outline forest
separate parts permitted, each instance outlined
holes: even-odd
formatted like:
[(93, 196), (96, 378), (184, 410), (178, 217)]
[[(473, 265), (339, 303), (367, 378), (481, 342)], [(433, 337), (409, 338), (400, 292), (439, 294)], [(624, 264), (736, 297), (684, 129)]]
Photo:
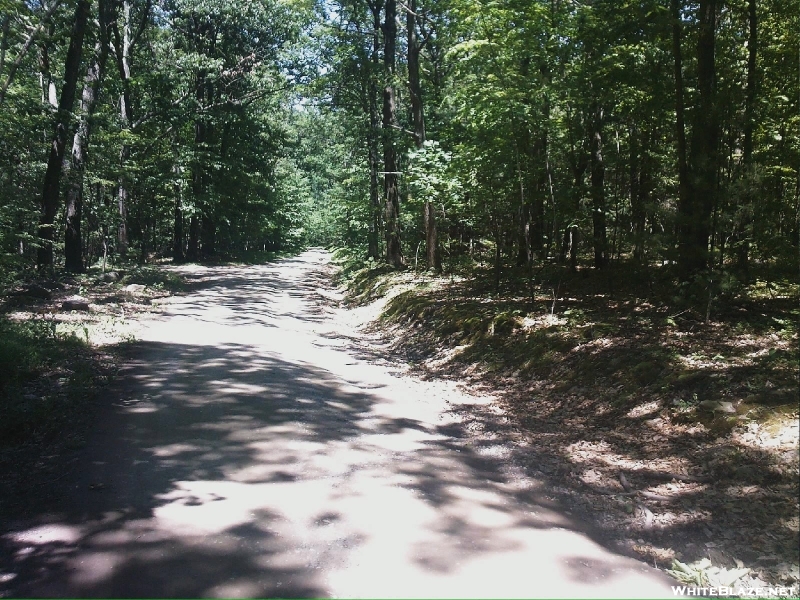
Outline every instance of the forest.
[[(471, 486), (507, 498), (501, 472), (511, 462), (596, 526), (601, 538), (624, 540), (627, 553), (687, 584), (798, 585), (798, 328), (800, 313), (800, 2), (784, 0), (0, 0), (0, 513), (29, 512), (59, 496), (51, 490), (101, 463), (70, 458), (92, 438), (92, 419), (107, 412), (135, 368), (147, 385), (141, 417), (157, 424), (161, 410), (206, 415), (183, 404), (182, 384), (213, 394), (223, 378), (238, 395), (207, 402), (221, 412), (201, 425), (211, 431), (233, 411), (278, 445), (272, 404), (311, 423), (296, 436), (319, 447), (365, 443), (357, 435), (380, 432), (371, 416), (381, 390), (364, 384), (356, 394), (308, 357), (333, 340), (360, 358), (341, 358), (346, 368), (401, 365), (421, 382), (450, 381), (494, 402), (458, 408), (463, 437), (446, 430), (426, 447), (456, 456), (446, 470), (415, 452), (416, 472), (387, 462), (385, 473), (415, 479), (422, 503), (429, 491)], [(247, 458), (260, 474), (268, 461), (234, 435), (205, 440), (221, 464), (171, 458), (182, 438), (129, 465), (122, 450), (117, 476), (150, 463), (166, 469), (147, 479), (153, 513), (183, 482), (204, 480)], [(243, 595), (203, 580), (220, 556), (218, 547), (198, 561), (190, 588), (142, 588), (141, 595)], [(180, 314), (198, 325), (172, 339), (138, 343), (133, 330), (153, 314)], [(329, 589), (250, 587), (250, 595), (324, 596)], [(314, 332), (299, 363), (282, 356), (308, 325)], [(508, 451), (496, 463), (461, 443), (473, 438)], [(320, 334), (316, 328), (369, 314), (361, 329)], [(24, 577), (0, 580), (0, 595), (25, 596)], [(385, 425), (392, 436), (423, 431), (404, 416)], [(273, 449), (298, 469), (308, 457), (287, 444)], [(114, 485), (100, 481), (74, 493), (114, 496)], [(463, 545), (448, 566), (458, 563), (475, 530), (454, 524)], [(76, 595), (114, 596), (114, 588), (84, 588), (69, 588)], [(212, 337), (246, 331), (251, 336), (238, 346)], [(45, 552), (19, 555), (20, 575), (27, 560), (49, 559)], [(434, 507), (443, 515), (463, 489)], [(0, 535), (0, 557), (13, 545), (12, 536)], [(404, 398), (397, 406), (414, 410), (420, 398)], [(190, 426), (171, 432), (195, 439)], [(325, 397), (337, 411), (312, 404)], [(369, 346), (378, 331), (386, 345)]]
[(800, 10), (785, 0), (670, 2), (408, 0), (302, 1), (2, 0), (0, 71), (0, 242), (4, 271), (63, 269), (77, 273), (100, 263), (210, 260), (292, 249), (311, 244), (350, 248), (355, 254), (399, 268), (455, 269), (475, 261), (492, 266), (497, 288), (504, 269), (554, 263), (602, 270), (614, 262), (662, 269), (699, 303), (747, 284), (754, 270), (796, 272), (800, 199), (800, 124), (798, 71)]

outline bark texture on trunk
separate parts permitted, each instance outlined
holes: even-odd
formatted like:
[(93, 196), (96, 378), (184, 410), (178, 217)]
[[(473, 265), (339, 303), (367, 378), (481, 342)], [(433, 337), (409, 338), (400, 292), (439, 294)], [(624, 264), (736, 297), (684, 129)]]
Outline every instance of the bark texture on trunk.
[(69, 45), (65, 61), (64, 80), (56, 118), (55, 126), (44, 179), (40, 218), (38, 232), (40, 243), (37, 255), (37, 264), (40, 269), (51, 267), (53, 263), (54, 224), (59, 203), (60, 187), (66, 144), (68, 137), (71, 115), (74, 105), (84, 40), (90, 9), (89, 0), (78, 0), (75, 11)]
[(430, 201), (425, 201), (424, 206), (424, 220), (426, 237), (427, 259), (428, 268), (438, 272), (442, 272), (441, 254), (438, 249), (438, 234), (436, 222), (435, 208)]
[(66, 201), (65, 248), (65, 269), (71, 272), (80, 272), (84, 271), (81, 227), (85, 169), (91, 133), (92, 120), (95, 113), (105, 71), (109, 47), (109, 28), (115, 16), (113, 12), (113, 3), (106, 0), (99, 0), (99, 38), (86, 73), (80, 104), (81, 118), (73, 139), (72, 157)]
[(91, 129), (91, 119), (94, 114), (107, 54), (107, 45), (98, 42), (93, 59), (87, 69), (80, 105), (81, 119), (73, 138), (72, 156), (69, 174), (69, 183), (66, 196), (65, 253), (65, 269), (71, 272), (82, 272), (84, 267), (82, 258), (81, 231), (84, 174)]

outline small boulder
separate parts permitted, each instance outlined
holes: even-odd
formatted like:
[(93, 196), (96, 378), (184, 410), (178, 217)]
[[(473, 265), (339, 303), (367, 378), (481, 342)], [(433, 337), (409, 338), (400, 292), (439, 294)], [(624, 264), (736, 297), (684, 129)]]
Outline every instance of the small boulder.
[(114, 271), (108, 271), (110, 272), (103, 273), (99, 279), (99, 281), (106, 283), (113, 283), (119, 281), (119, 274)]
[(710, 412), (718, 412), (726, 414), (735, 414), (736, 410), (732, 402), (713, 401), (708, 400), (706, 401), (702, 401), (699, 405), (700, 408)]
[(65, 285), (60, 282), (53, 280), (45, 280), (40, 282), (41, 286), (50, 291), (62, 291), (66, 289)]
[(51, 291), (42, 286), (35, 284), (28, 284), (13, 295), (45, 300), (49, 300), (53, 297)]
[(74, 296), (70, 298), (63, 301), (61, 307), (63, 311), (89, 311), (90, 308), (88, 299), (78, 296)]
[(131, 294), (136, 294), (141, 293), (145, 290), (146, 286), (142, 284), (130, 284), (124, 287), (124, 292)]

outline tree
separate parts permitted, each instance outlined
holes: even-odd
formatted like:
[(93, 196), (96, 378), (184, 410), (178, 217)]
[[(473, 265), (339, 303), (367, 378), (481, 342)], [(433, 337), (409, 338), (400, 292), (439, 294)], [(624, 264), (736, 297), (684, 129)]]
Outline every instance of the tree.
[(87, 26), (90, 9), (89, 0), (77, 0), (69, 47), (65, 61), (64, 80), (55, 120), (55, 126), (44, 181), (42, 196), (42, 209), (39, 227), (40, 245), (37, 262), (40, 269), (52, 266), (53, 258), (54, 223), (59, 202), (62, 168), (75, 97), (83, 48), (83, 41)]
[(687, 169), (686, 193), (679, 206), (679, 221), (678, 264), (682, 279), (688, 282), (703, 272), (708, 266), (708, 245), (711, 232), (711, 220), (716, 194), (718, 122), (715, 90), (716, 84), (715, 47), (716, 27), (716, 0), (700, 0), (697, 11), (698, 28), (697, 51), (697, 73), (698, 101), (694, 114)]
[(383, 109), (383, 154), (386, 243), (386, 259), (394, 267), (400, 269), (405, 266), (401, 243), (400, 220), (400, 195), (398, 185), (398, 175), (397, 152), (395, 146), (395, 131), (397, 127), (395, 90), (397, 25), (397, 0), (384, 0), (384, 20), (382, 28), (384, 39), (384, 70)]
[(98, 15), (98, 29), (94, 52), (87, 68), (80, 104), (80, 120), (73, 139), (69, 184), (66, 197), (65, 260), (65, 267), (68, 271), (77, 272), (83, 271), (81, 229), (85, 167), (91, 132), (91, 122), (96, 111), (108, 56), (110, 39), (110, 29), (115, 20), (114, 3), (107, 0), (99, 0)]

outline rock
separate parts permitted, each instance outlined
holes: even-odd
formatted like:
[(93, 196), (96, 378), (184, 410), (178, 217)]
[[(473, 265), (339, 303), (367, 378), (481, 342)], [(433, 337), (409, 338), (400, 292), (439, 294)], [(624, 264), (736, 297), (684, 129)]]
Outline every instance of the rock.
[(65, 285), (57, 281), (51, 280), (47, 280), (40, 282), (41, 286), (50, 291), (62, 290), (66, 289)]
[(131, 294), (135, 294), (143, 292), (147, 286), (140, 284), (130, 284), (124, 287), (124, 291)]
[(735, 414), (736, 410), (731, 402), (714, 401), (706, 400), (699, 403), (699, 408), (711, 412), (720, 412), (726, 414)]
[(99, 281), (107, 283), (111, 283), (115, 282), (119, 280), (119, 274), (114, 271), (110, 271), (101, 275)]
[(89, 311), (89, 303), (88, 299), (78, 296), (74, 296), (62, 302), (61, 306), (62, 310), (67, 311)]
[(49, 300), (53, 297), (51, 291), (42, 286), (35, 284), (28, 284), (21, 290), (15, 293), (14, 295), (34, 298), (45, 300)]

